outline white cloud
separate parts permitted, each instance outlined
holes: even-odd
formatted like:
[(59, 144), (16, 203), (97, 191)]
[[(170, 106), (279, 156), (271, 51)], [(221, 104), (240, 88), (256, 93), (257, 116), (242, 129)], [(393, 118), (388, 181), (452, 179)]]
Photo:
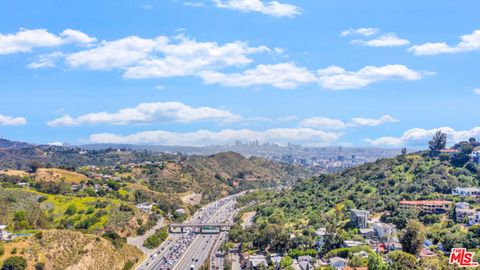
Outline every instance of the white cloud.
[(267, 46), (251, 47), (246, 43), (237, 41), (220, 45), (215, 42), (198, 42), (180, 35), (172, 40), (164, 36), (159, 36), (153, 39), (147, 39), (131, 36), (112, 41), (103, 41), (97, 47), (67, 55), (67, 64), (75, 68), (84, 68), (96, 70), (106, 70), (116, 68), (124, 70), (124, 78), (130, 79), (159, 78), (197, 75), (200, 71), (213, 70), (234, 66), (246, 65), (254, 61), (247, 56), (256, 53), (271, 51)]
[(472, 137), (476, 137), (480, 136), (480, 127), (476, 127), (469, 130), (462, 130), (458, 131), (450, 127), (440, 127), (442, 128), (428, 129), (416, 128), (405, 131), (402, 136), (398, 137), (382, 137), (374, 140), (369, 138), (365, 139), (365, 141), (373, 145), (379, 146), (384, 145), (397, 146), (411, 144), (426, 144), (427, 141), (430, 140), (437, 131), (440, 130), (446, 133), (448, 139), (448, 143), (451, 144), (457, 143), (461, 141), (465, 141)]
[(88, 36), (88, 35), (80, 31), (71, 29), (65, 29), (59, 36), (63, 38), (62, 41), (65, 45), (70, 43), (75, 44), (86, 44), (96, 42), (97, 40), (96, 38)]
[(301, 143), (307, 145), (327, 145), (341, 137), (343, 133), (328, 132), (306, 128), (279, 128), (275, 129), (269, 129), (262, 131), (256, 131), (248, 129), (235, 130), (229, 129), (218, 131), (198, 130), (200, 131), (182, 133), (159, 130), (155, 131), (146, 131), (130, 135), (122, 135), (107, 133), (94, 134), (89, 137), (90, 142), (95, 143), (111, 143), (134, 144), (182, 145), (200, 146), (207, 145), (232, 143), (236, 140), (258, 140), (262, 142), (273, 142), (281, 144), (292, 143)]
[(354, 35), (371, 36), (376, 34), (380, 31), (379, 30), (378, 28), (368, 27), (370, 28), (364, 28), (352, 29), (346, 30), (341, 32), (341, 36), (347, 36)]
[(396, 119), (389, 115), (383, 115), (382, 117), (378, 119), (366, 118), (356, 117), (358, 118), (354, 118), (350, 121), (355, 125), (364, 126), (376, 126), (381, 125), (387, 123), (395, 123), (400, 121)]
[(340, 120), (336, 119), (329, 118), (321, 116), (317, 117), (313, 117), (304, 119), (301, 123), (301, 126), (309, 127), (313, 127), (323, 129), (344, 129), (348, 127), (348, 125), (344, 122)]
[(421, 45), (415, 45), (408, 49), (416, 55), (434, 55), (450, 53), (458, 53), (465, 52), (476, 51), (480, 50), (480, 30), (476, 30), (470, 34), (461, 36), (460, 39), (461, 40), (456, 46), (451, 46), (444, 42), (440, 42), (436, 43), (429, 42)]
[(393, 137), (381, 137), (381, 138), (374, 140), (373, 140), (369, 138), (364, 139), (364, 141), (374, 146), (401, 146), (405, 143), (401, 139)]
[(36, 61), (33, 62), (27, 65), (27, 68), (32, 69), (44, 68), (51, 67), (55, 67), (58, 60), (64, 56), (62, 52), (52, 52), (54, 53), (43, 54), (38, 56)]
[(166, 77), (195, 75), (204, 70), (214, 70), (227, 67), (245, 65), (254, 61), (247, 55), (271, 50), (267, 46), (249, 47), (247, 43), (239, 41), (222, 45), (219, 45), (215, 42), (200, 42), (179, 36), (180, 42), (175, 44), (171, 43), (160, 46), (156, 48), (157, 51), (163, 53), (165, 57), (159, 58), (152, 57), (141, 61), (135, 65), (127, 68), (124, 77), (136, 79), (147, 78), (161, 78)]
[(134, 36), (130, 36), (119, 40), (109, 41), (104, 41), (98, 46), (94, 48), (78, 52), (68, 55), (66, 60), (69, 65), (76, 68), (82, 67), (97, 70), (125, 67), (134, 64), (143, 59), (145, 59), (154, 48), (168, 42), (168, 38), (161, 36), (155, 39), (144, 39)]
[(241, 120), (241, 116), (234, 114), (229, 111), (207, 107), (192, 107), (179, 102), (165, 102), (161, 103), (143, 103), (133, 108), (122, 109), (114, 113), (102, 112), (85, 114), (77, 117), (73, 117), (69, 115), (64, 116), (47, 122), (47, 125), (55, 127), (60, 126), (76, 126), (84, 124), (106, 124), (123, 125), (131, 123), (173, 122), (190, 123), (196, 121), (215, 121), (228, 123)]
[(474, 94), (479, 95), (480, 95), (480, 88), (475, 89), (473, 90)]
[(0, 54), (10, 54), (22, 52), (30, 52), (33, 48), (42, 47), (53, 47), (66, 44), (79, 43), (89, 43), (95, 41), (95, 38), (92, 38), (85, 34), (77, 30), (67, 29), (62, 32), (59, 36), (51, 33), (44, 29), (25, 29), (21, 28), (17, 33), (11, 34), (0, 34)]
[(301, 126), (317, 128), (322, 129), (345, 129), (350, 127), (363, 126), (376, 126), (381, 125), (387, 123), (394, 123), (400, 121), (388, 115), (383, 115), (380, 119), (356, 117), (352, 118), (349, 122), (345, 122), (341, 120), (324, 117), (323, 116), (307, 118), (303, 120), (300, 124)]
[(371, 40), (354, 40), (350, 43), (357, 44), (373, 47), (386, 47), (403, 46), (407, 45), (411, 42), (410, 41), (405, 39), (400, 38), (395, 34), (390, 33), (392, 34), (386, 34)]
[(26, 118), (22, 117), (14, 117), (0, 114), (0, 126), (18, 126), (25, 125), (27, 122)]
[(208, 84), (219, 84), (230, 87), (234, 86), (237, 87), (246, 87), (256, 85), (263, 85), (267, 84), (282, 89), (290, 89), (298, 87), (300, 85), (316, 81), (316, 76), (304, 67), (299, 67), (292, 63), (279, 63), (281, 64), (267, 65), (259, 65), (253, 69), (246, 70), (242, 73), (225, 74), (211, 71), (207, 71), (200, 74), (201, 78)]
[(412, 70), (402, 65), (387, 65), (381, 67), (371, 66), (367, 66), (355, 72), (347, 71), (343, 68), (335, 66), (331, 66), (325, 69), (318, 70), (319, 82), (322, 88), (334, 90), (355, 89), (362, 88), (376, 82), (387, 80), (417, 80), (421, 79), (423, 75), (422, 72)]
[(216, 7), (229, 9), (236, 10), (243, 12), (257, 12), (261, 13), (275, 17), (293, 17), (297, 15), (301, 14), (300, 8), (296, 6), (291, 4), (281, 3), (277, 1), (272, 1), (268, 2), (260, 0), (213, 0)]

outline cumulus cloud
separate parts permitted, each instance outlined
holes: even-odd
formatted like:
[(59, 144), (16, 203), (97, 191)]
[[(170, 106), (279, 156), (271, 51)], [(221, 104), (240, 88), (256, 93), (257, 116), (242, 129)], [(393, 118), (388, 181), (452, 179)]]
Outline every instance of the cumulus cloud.
[(428, 129), (416, 128), (405, 131), (402, 136), (398, 137), (383, 137), (376, 139), (365, 138), (365, 141), (373, 145), (378, 146), (386, 145), (389, 146), (398, 146), (410, 144), (423, 144), (432, 138), (435, 133), (439, 130), (447, 134), (448, 141), (450, 144), (457, 143), (461, 141), (465, 141), (472, 137), (476, 137), (480, 136), (480, 127), (476, 127), (469, 130), (462, 130), (458, 131), (450, 127), (440, 127), (442, 128)]
[(378, 28), (369, 27), (367, 28), (349, 29), (341, 32), (341, 36), (347, 37), (346, 36), (354, 35), (371, 36), (376, 34), (380, 31), (379, 30)]
[(50, 67), (54, 67), (56, 66), (56, 62), (64, 56), (65, 55), (61, 52), (55, 52), (51, 53), (39, 55), (35, 61), (27, 65), (27, 68), (32, 69), (45, 68)]
[(225, 74), (211, 71), (207, 71), (200, 74), (201, 78), (208, 84), (220, 84), (225, 86), (246, 87), (256, 85), (271, 85), (278, 88), (285, 89), (291, 89), (307, 83), (314, 82), (316, 79), (315, 75), (307, 69), (303, 67), (299, 67), (292, 63), (279, 63), (281, 64), (267, 65), (259, 65), (255, 68), (246, 70), (241, 73)]
[(14, 117), (0, 114), (0, 125), (3, 126), (18, 126), (25, 125), (27, 122), (26, 118), (22, 117)]
[(479, 95), (480, 95), (480, 88), (475, 89), (473, 90), (474, 94)]
[(84, 124), (104, 124), (123, 125), (131, 123), (173, 122), (188, 123), (199, 121), (215, 121), (228, 123), (241, 120), (241, 116), (234, 114), (230, 111), (206, 107), (192, 107), (179, 102), (161, 102), (157, 103), (143, 103), (133, 108), (122, 109), (115, 113), (103, 112), (91, 113), (75, 117), (67, 115), (47, 122), (47, 125), (54, 127), (63, 126), (76, 126)]
[(227, 67), (245, 65), (254, 61), (248, 55), (271, 50), (267, 46), (249, 47), (247, 43), (243, 42), (234, 42), (220, 45), (215, 42), (199, 42), (184, 37), (180, 37), (180, 42), (157, 47), (156, 50), (164, 55), (165, 57), (144, 59), (134, 66), (128, 67), (124, 75), (125, 78), (141, 79), (142, 78), (159, 78), (166, 77), (195, 75), (204, 70), (215, 70)]
[(33, 49), (39, 47), (53, 47), (68, 44), (82, 44), (94, 42), (96, 39), (85, 34), (77, 30), (67, 29), (58, 35), (53, 34), (44, 29), (22, 29), (13, 34), (0, 34), (0, 54), (10, 54), (24, 52), (29, 52)]
[(360, 117), (354, 118), (350, 121), (355, 125), (362, 126), (376, 126), (381, 125), (387, 123), (395, 123), (400, 121), (396, 119), (389, 115), (383, 115), (382, 117), (378, 119), (368, 118), (362, 118)]
[(104, 41), (98, 46), (94, 48), (70, 54), (66, 59), (68, 65), (75, 68), (84, 67), (84, 68), (98, 70), (125, 67), (136, 63), (141, 60), (146, 58), (155, 47), (168, 42), (167, 37), (159, 37), (155, 39), (144, 39), (134, 36), (130, 36), (119, 40), (109, 41)]
[(202, 146), (208, 145), (232, 143), (237, 140), (258, 140), (262, 142), (273, 142), (281, 144), (285, 144), (289, 142), (296, 143), (301, 143), (307, 145), (327, 145), (341, 137), (343, 133), (332, 132), (328, 132), (306, 128), (278, 128), (276, 129), (269, 129), (261, 131), (256, 131), (248, 129), (235, 130), (229, 129), (218, 131), (201, 130), (193, 132), (173, 132), (160, 130), (139, 132), (139, 133), (128, 135), (122, 135), (107, 133), (92, 134), (89, 138), (90, 142), (95, 143), (110, 143), (133, 144), (179, 145)]
[(384, 115), (378, 119), (372, 118), (366, 118), (358, 117), (352, 118), (349, 122), (345, 122), (341, 120), (324, 117), (323, 116), (307, 118), (301, 122), (301, 126), (317, 128), (324, 129), (345, 129), (350, 127), (363, 126), (376, 126), (381, 125), (387, 123), (394, 123), (400, 121), (388, 115)]
[(416, 55), (434, 55), (452, 53), (456, 53), (476, 51), (480, 50), (480, 30), (476, 30), (470, 34), (461, 36), (459, 43), (453, 46), (449, 45), (445, 42), (439, 42), (435, 43), (429, 42), (424, 44), (412, 46), (412, 47), (408, 49)]
[(236, 10), (243, 12), (257, 12), (261, 13), (275, 17), (293, 17), (297, 15), (301, 14), (300, 8), (294, 5), (285, 3), (281, 3), (277, 1), (272, 1), (268, 2), (260, 0), (213, 0), (214, 6), (221, 8)]
[(195, 75), (202, 71), (209, 70), (215, 70), (226, 67), (246, 65), (254, 61), (247, 56), (256, 53), (270, 51), (267, 46), (251, 47), (246, 43), (238, 41), (221, 45), (215, 42), (198, 42), (181, 35), (171, 39), (164, 36), (148, 39), (132, 36), (112, 41), (102, 41), (99, 46), (67, 55), (67, 64), (75, 68), (84, 68), (96, 70), (105, 70), (119, 68), (125, 71), (123, 77), (129, 79), (158, 78)]
[(358, 44), (371, 47), (386, 47), (403, 46), (407, 45), (411, 42), (410, 41), (406, 39), (399, 38), (396, 34), (390, 33), (391, 34), (386, 34), (371, 40), (354, 40), (350, 42), (353, 44)]
[(348, 71), (341, 67), (333, 66), (323, 69), (317, 71), (319, 82), (322, 88), (333, 90), (356, 89), (365, 87), (376, 82), (388, 80), (409, 80), (407, 81), (419, 80), (423, 77), (423, 73), (418, 71), (413, 70), (403, 65), (388, 65), (380, 67), (372, 66), (367, 66), (357, 71)]
[(301, 126), (312, 127), (323, 129), (344, 129), (348, 127), (348, 125), (344, 122), (340, 120), (321, 116), (317, 117), (313, 117), (304, 119), (301, 123)]

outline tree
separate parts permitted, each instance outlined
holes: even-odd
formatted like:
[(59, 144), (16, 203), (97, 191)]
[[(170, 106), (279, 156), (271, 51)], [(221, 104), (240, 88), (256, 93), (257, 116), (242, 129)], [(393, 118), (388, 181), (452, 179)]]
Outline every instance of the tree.
[(29, 166), (30, 170), (32, 173), (36, 173), (38, 169), (42, 167), (42, 164), (40, 162), (36, 161), (31, 161), (33, 162), (30, 162)]
[(281, 269), (283, 269), (293, 264), (293, 260), (290, 256), (286, 256), (280, 261), (280, 265)]
[(2, 268), (0, 269), (3, 270), (22, 270), (26, 269), (27, 265), (27, 262), (25, 258), (17, 256), (13, 256), (8, 258), (4, 261)]
[(390, 252), (387, 256), (391, 261), (390, 269), (401, 270), (414, 270), (419, 269), (418, 267), (417, 258), (414, 256), (410, 254), (400, 251), (392, 251), (394, 252)]
[(405, 147), (404, 146), (401, 150), (401, 154), (404, 155), (408, 154), (407, 153), (407, 148)]
[(374, 253), (370, 253), (368, 259), (368, 270), (386, 270), (388, 269), (388, 265), (387, 264), (383, 262), (382, 257), (378, 254)]
[(476, 142), (476, 138), (472, 138), (474, 137), (470, 138), (469, 139), (469, 143), (471, 144), (475, 144)]
[(424, 226), (418, 221), (414, 220), (408, 221), (405, 229), (401, 236), (400, 243), (401, 241), (403, 251), (409, 253), (413, 255), (418, 255), (422, 248), (425, 238)]
[(431, 155), (437, 155), (439, 151), (445, 148), (446, 147), (447, 139), (447, 134), (443, 132), (440, 130), (438, 130), (429, 142), (429, 148), (431, 152)]

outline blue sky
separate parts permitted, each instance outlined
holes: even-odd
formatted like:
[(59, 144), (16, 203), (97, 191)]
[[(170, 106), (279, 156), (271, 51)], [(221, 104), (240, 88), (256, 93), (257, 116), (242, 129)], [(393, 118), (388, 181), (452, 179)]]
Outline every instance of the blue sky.
[(480, 79), (478, 71), (480, 45), (479, 2), (471, 0), (459, 3), (443, 0), (406, 1), (358, 0), (281, 0), (277, 2), (252, 0), (75, 1), (19, 1), (8, 0), (0, 2), (0, 135), (10, 139), (39, 143), (66, 142), (73, 144), (112, 142), (120, 143), (194, 145), (221, 144), (252, 140), (309, 145), (401, 146), (422, 147), (437, 129), (447, 131), (451, 142), (480, 136), (478, 105), (480, 101)]

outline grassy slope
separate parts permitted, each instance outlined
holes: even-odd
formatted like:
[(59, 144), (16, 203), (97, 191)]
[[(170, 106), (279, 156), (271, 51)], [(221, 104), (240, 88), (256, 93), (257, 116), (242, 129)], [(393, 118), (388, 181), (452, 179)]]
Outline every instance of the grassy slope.
[(77, 232), (62, 230), (47, 230), (42, 232), (43, 236), (40, 240), (33, 236), (20, 238), (16, 241), (5, 245), (5, 255), (0, 257), (1, 261), (11, 256), (11, 250), (16, 247), (19, 255), (27, 259), (29, 266), (27, 269), (34, 269), (35, 263), (40, 262), (45, 264), (46, 269), (83, 269), (87, 270), (106, 269), (122, 269), (129, 260), (134, 263), (140, 260), (143, 256), (140, 250), (132, 246), (124, 245), (120, 248), (116, 248), (107, 240), (97, 236), (84, 234)]

